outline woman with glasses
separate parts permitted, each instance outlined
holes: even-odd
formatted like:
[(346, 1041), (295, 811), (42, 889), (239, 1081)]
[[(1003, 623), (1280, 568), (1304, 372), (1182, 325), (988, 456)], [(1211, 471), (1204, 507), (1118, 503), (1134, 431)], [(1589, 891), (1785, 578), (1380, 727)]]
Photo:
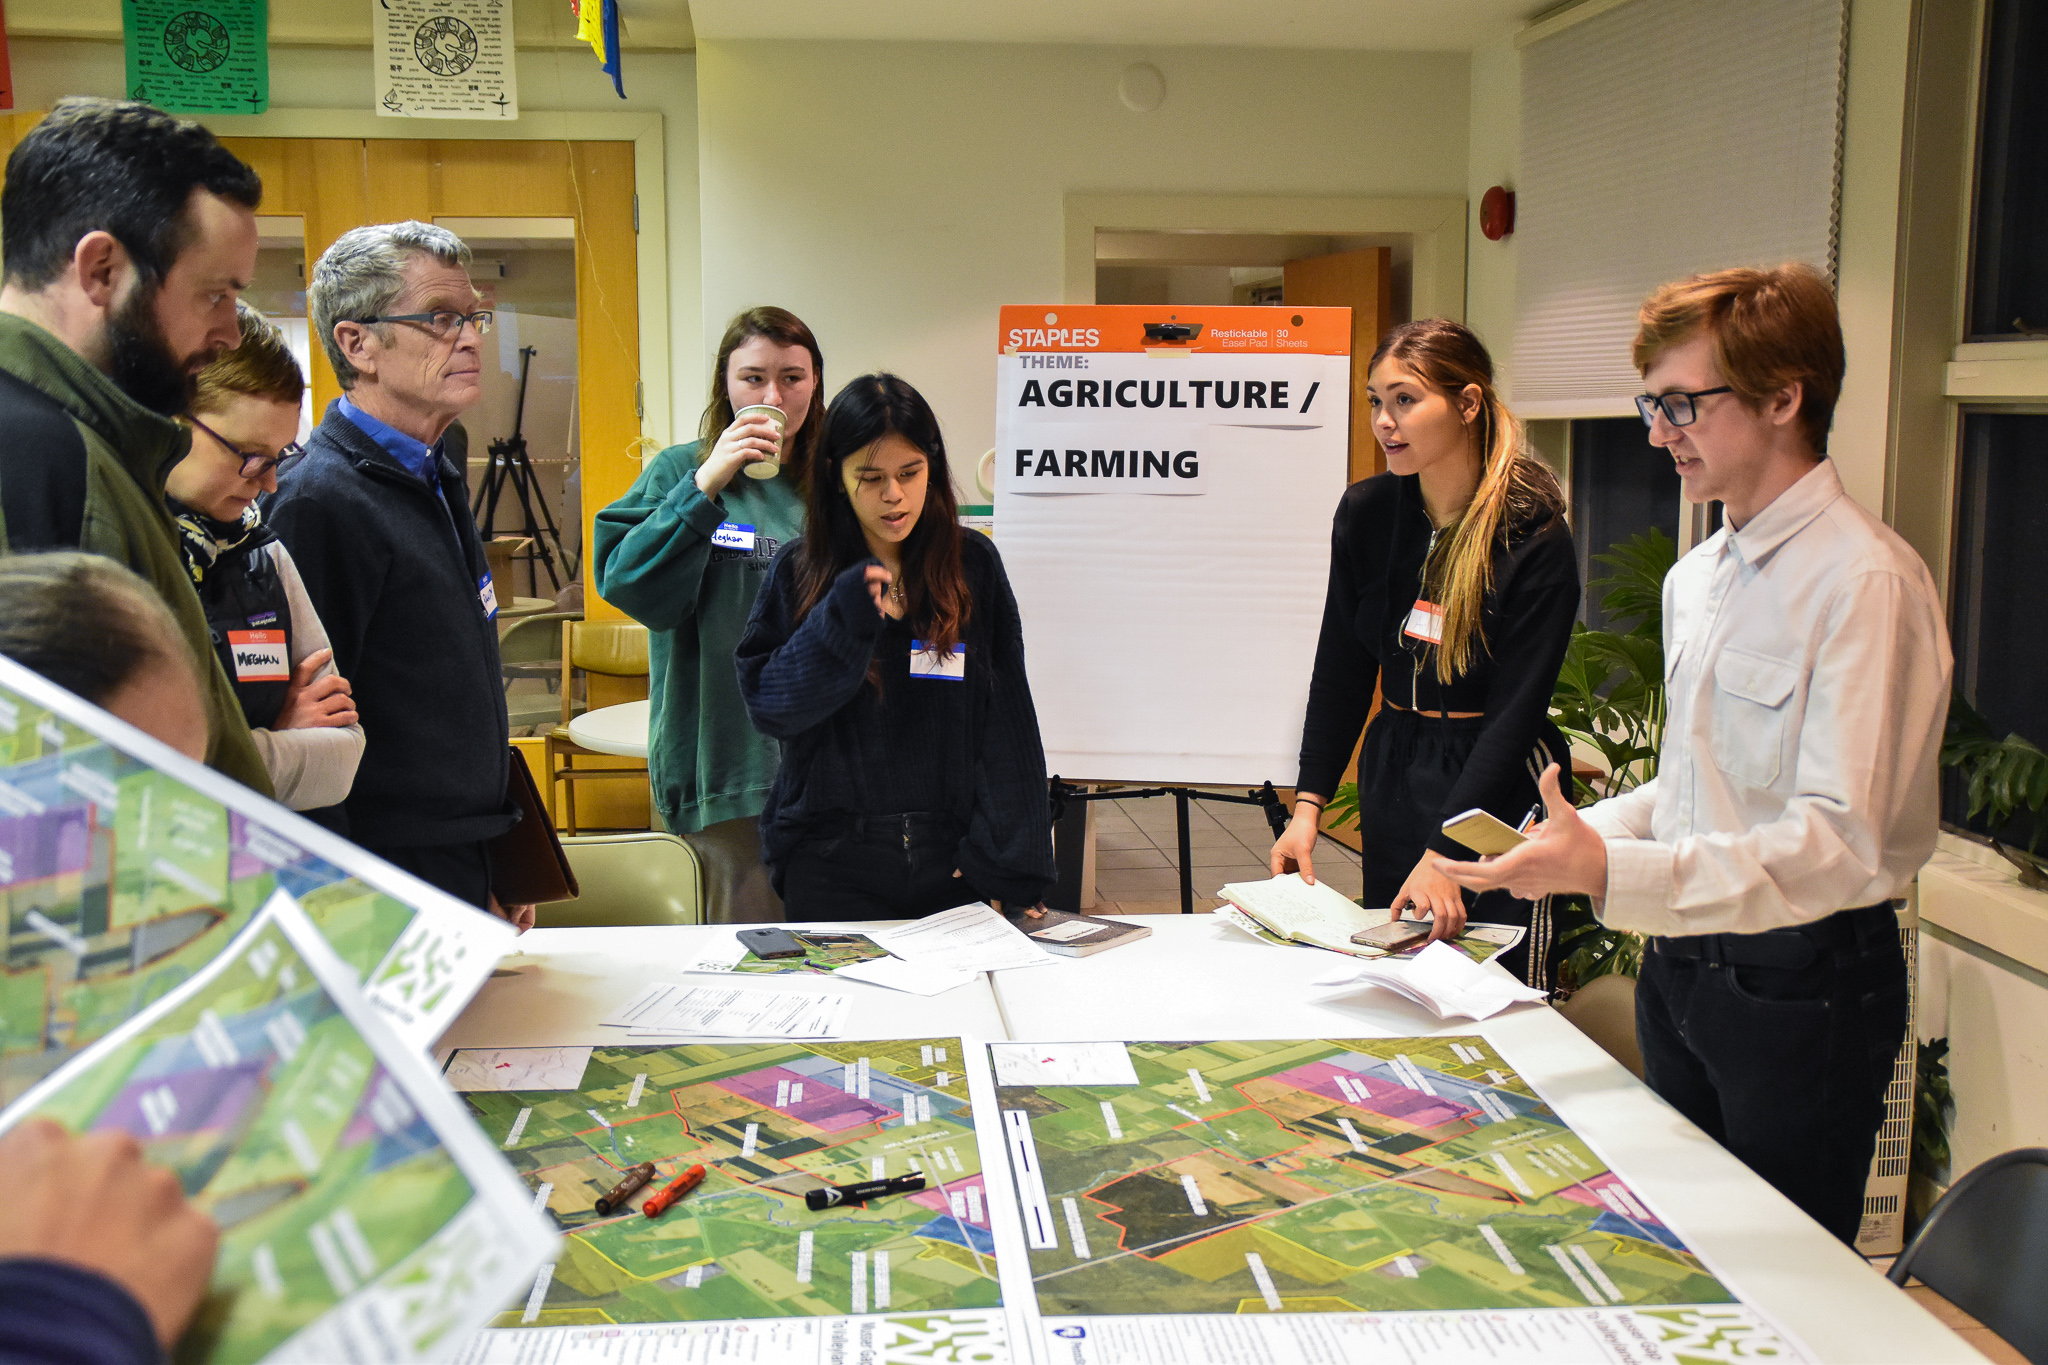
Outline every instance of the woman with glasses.
[[(1537, 776), (1553, 760), (1569, 771), (1569, 749), (1547, 712), (1581, 595), (1575, 556), (1557, 481), (1525, 447), (1520, 424), (1494, 389), (1492, 360), (1474, 334), (1457, 323), (1430, 318), (1393, 329), (1370, 359), (1368, 389), (1375, 433), (1386, 454), (1388, 471), (1347, 488), (1335, 517), (1325, 614), (1310, 686), (1293, 820), (1271, 851), (1274, 875), (1297, 869), (1313, 880), (1313, 853), (1322, 811), (1365, 729), (1357, 770), (1365, 906), (1391, 906), (1401, 917), (1433, 919), (1432, 938), (1455, 937), (1469, 916), (1462, 891), (1442, 871), (1447, 861), (1475, 856), (1441, 831), (1444, 821), (1477, 807), (1516, 827), (1538, 801)], [(1528, 927), (1524, 942), (1500, 959), (1507, 969), (1547, 989), (1551, 933), (1546, 908), (1496, 891), (1468, 908), (1472, 920)], [(1368, 727), (1377, 682), (1382, 702)]]
[(245, 303), (238, 306), (243, 341), (200, 372), (191, 414), (192, 447), (167, 478), (168, 503), (180, 535), (180, 550), (206, 613), (212, 642), (231, 680), (280, 802), (301, 811), (339, 804), (352, 785), (365, 743), (348, 682), (335, 669), (327, 637), (288, 550), (263, 522), (258, 496), (275, 490), (278, 464), (296, 455), (304, 380), (281, 332)]

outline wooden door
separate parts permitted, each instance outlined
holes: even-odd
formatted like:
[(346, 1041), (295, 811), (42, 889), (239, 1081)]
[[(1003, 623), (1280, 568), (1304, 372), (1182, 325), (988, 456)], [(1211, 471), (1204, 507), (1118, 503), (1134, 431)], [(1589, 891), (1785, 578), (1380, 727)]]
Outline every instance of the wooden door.
[[(303, 216), (308, 266), (346, 230), (369, 223), (444, 217), (556, 217), (576, 220), (579, 445), (581, 458), (583, 546), (591, 545), (593, 513), (621, 496), (639, 472), (637, 276), (633, 221), (633, 148), (626, 142), (499, 141), (227, 138), (223, 142), (263, 176), (265, 214)], [(341, 391), (316, 337), (311, 373), (316, 418)], [(625, 619), (623, 614), (596, 595), (584, 574), (589, 619)]]
[(1283, 305), (1288, 306), (1340, 306), (1352, 309), (1351, 422), (1348, 480), (1353, 483), (1385, 469), (1384, 455), (1372, 433), (1366, 389), (1368, 359), (1392, 323), (1391, 248), (1381, 247), (1287, 261), (1283, 267)]

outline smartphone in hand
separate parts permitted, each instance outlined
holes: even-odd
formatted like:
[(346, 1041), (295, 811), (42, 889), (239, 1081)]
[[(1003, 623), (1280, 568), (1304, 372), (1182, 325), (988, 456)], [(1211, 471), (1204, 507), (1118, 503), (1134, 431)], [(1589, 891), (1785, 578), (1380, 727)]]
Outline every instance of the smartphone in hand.
[(1526, 841), (1523, 835), (1483, 809), (1471, 809), (1443, 822), (1442, 829), (1446, 835), (1481, 855), (1497, 855), (1506, 853)]

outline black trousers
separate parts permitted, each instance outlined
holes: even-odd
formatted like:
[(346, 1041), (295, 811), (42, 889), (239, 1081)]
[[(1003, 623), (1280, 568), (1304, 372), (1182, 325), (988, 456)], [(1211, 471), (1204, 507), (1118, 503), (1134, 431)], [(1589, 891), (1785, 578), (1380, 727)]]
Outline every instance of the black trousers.
[(1889, 904), (1841, 912), (1814, 924), (1760, 934), (1654, 939), (1645, 955), (1636, 1000), (1638, 1033), (1648, 1086), (1837, 1237), (1853, 1246), (1862, 1218), (1865, 1186), (1895, 1062), (1908, 1020), (1908, 982), (1896, 921)]
[(466, 903), (488, 911), (491, 888), (491, 876), (487, 842), (409, 847), (382, 847), (364, 846), (368, 851)]
[(828, 832), (801, 842), (784, 865), (782, 895), (786, 915), (793, 922), (882, 920), (916, 918), (985, 899), (967, 878), (953, 876), (961, 834), (955, 822), (943, 816), (914, 813), (887, 816), (846, 818)]
[[(1484, 718), (1441, 718), (1383, 706), (1367, 729), (1358, 764), (1364, 905), (1372, 908), (1389, 905), (1441, 827), (1449, 799), (1484, 728)], [(1547, 901), (1529, 902), (1502, 891), (1464, 893), (1469, 920), (1527, 928), (1523, 942), (1497, 959), (1505, 970), (1529, 984), (1548, 991), (1553, 985), (1553, 937)], [(1543, 766), (1555, 760), (1569, 773), (1568, 747), (1547, 721), (1532, 752), (1484, 797), (1480, 806), (1513, 827), (1539, 798), (1537, 780)]]

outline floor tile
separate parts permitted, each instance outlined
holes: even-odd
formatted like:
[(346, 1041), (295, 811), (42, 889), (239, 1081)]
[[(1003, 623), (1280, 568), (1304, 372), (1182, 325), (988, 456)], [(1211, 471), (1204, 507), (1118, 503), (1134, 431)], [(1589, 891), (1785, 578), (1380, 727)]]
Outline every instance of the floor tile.
[(1113, 849), (1150, 849), (1154, 847), (1152, 838), (1137, 829), (1105, 831), (1098, 829), (1094, 838), (1098, 851)]
[(1119, 849), (1103, 848), (1098, 845), (1096, 860), (1098, 884), (1104, 872), (1119, 870), (1166, 868), (1173, 866), (1168, 854), (1152, 847)]
[[(1151, 869), (1121, 869), (1098, 871), (1096, 886), (1098, 895), (1120, 900), (1127, 898), (1140, 899), (1179, 895), (1180, 873), (1172, 868)], [(1202, 887), (1197, 883), (1196, 890), (1201, 891)]]

